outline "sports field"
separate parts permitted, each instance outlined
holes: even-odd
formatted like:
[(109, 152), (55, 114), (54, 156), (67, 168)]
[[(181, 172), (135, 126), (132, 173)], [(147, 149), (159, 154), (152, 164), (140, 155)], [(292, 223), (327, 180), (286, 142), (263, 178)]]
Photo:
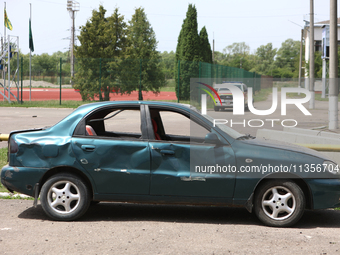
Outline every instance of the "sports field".
[[(31, 88), (31, 101), (60, 100), (60, 89), (56, 88)], [(160, 93), (156, 94), (152, 92), (143, 92), (143, 100), (177, 100), (176, 94), (175, 92), (161, 91)], [(80, 93), (71, 88), (62, 89), (61, 96), (61, 100), (69, 100), (82, 101)], [(110, 93), (110, 100), (113, 101), (138, 100), (138, 91), (134, 91), (130, 94), (124, 94), (122, 95), (114, 93)], [(30, 88), (23, 88), (23, 101), (29, 101), (29, 94)], [(11, 93), (17, 96), (17, 89), (11, 89)], [(3, 97), (0, 93), (0, 101), (3, 101)], [(15, 101), (15, 99), (12, 95), (10, 100)], [(21, 98), (21, 91), (19, 94), (19, 98)]]

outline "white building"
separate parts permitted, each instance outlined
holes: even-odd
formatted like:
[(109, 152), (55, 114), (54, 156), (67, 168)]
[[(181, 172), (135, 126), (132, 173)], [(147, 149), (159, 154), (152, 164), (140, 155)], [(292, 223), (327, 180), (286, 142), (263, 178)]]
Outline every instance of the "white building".
[[(329, 26), (330, 22), (328, 19), (327, 21), (323, 21), (315, 23), (314, 26), (314, 50), (317, 51), (322, 51), (322, 31), (324, 26), (327, 25)], [(309, 23), (310, 22), (306, 21), (306, 25), (304, 30), (305, 50), (305, 62), (307, 63), (309, 60), (310, 44), (310, 40)], [(338, 46), (340, 43), (340, 18), (338, 18)]]

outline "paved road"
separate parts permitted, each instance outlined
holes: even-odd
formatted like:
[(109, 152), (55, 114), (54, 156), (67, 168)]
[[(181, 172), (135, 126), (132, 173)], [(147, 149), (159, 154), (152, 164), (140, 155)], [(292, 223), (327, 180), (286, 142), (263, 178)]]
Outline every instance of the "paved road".
[[(266, 128), (278, 130), (282, 130), (283, 128), (281, 122), (286, 119), (295, 119), (298, 123), (297, 127), (304, 128), (311, 128), (315, 127), (328, 126), (328, 102), (324, 101), (316, 101), (316, 105), (315, 109), (311, 110), (308, 109), (308, 104), (304, 104), (306, 108), (310, 111), (312, 115), (306, 116), (294, 105), (287, 105), (287, 116), (281, 116), (281, 109), (280, 104), (274, 113), (269, 116), (257, 116), (247, 110), (244, 115), (234, 115), (231, 110), (216, 112), (212, 111), (208, 111), (209, 115), (216, 119), (224, 119), (228, 121), (227, 125), (230, 127), (232, 122), (240, 124), (235, 124), (231, 127), (242, 133), (247, 133), (255, 136), (256, 132), (259, 127), (251, 127), (251, 125), (256, 126), (260, 125), (261, 123), (257, 121), (253, 121), (248, 125), (249, 121), (259, 119), (263, 120), (264, 124), (262, 128)], [(44, 127), (45, 126), (50, 126), (56, 123), (73, 111), (73, 109), (66, 109), (40, 108), (0, 107), (0, 133), (8, 133), (15, 130)], [(272, 102), (271, 97), (269, 97), (267, 101), (256, 102), (254, 108), (261, 110), (270, 109)], [(293, 125), (293, 122), (285, 122), (284, 125)], [(5, 142), (0, 143), (0, 148), (6, 146)], [(266, 121), (266, 119), (275, 119), (275, 121)], [(340, 128), (336, 132), (340, 133)], [(339, 127), (340, 125), (340, 118), (339, 120)]]
[(36, 208), (32, 208), (32, 201), (18, 200), (0, 200), (0, 254), (272, 254), (340, 254), (340, 211), (329, 210), (307, 211), (296, 227), (283, 229), (266, 227), (261, 225), (254, 215), (250, 214), (243, 208), (175, 206), (134, 205), (114, 203), (104, 203), (93, 206), (78, 222), (62, 222), (50, 221), (45, 215), (40, 205)]
[[(0, 133), (7, 134), (14, 130), (20, 130), (25, 129), (38, 128), (47, 126), (51, 126), (61, 120), (73, 111), (73, 109), (59, 108), (61, 109), (47, 108), (32, 108), (10, 107), (0, 107)], [(0, 148), (7, 146), (6, 142), (0, 142)]]

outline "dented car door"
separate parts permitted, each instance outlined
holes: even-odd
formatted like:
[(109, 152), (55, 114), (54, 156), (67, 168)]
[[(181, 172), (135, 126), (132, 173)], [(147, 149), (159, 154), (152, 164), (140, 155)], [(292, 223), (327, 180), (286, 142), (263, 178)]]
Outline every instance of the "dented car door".
[(141, 128), (141, 117), (139, 107), (131, 109), (125, 107), (117, 109), (105, 109), (94, 112), (85, 122), (95, 128), (84, 136), (77, 136), (72, 138), (72, 149), (77, 159), (84, 169), (86, 169), (93, 179), (95, 184), (97, 193), (104, 194), (149, 194), (150, 170), (150, 153), (147, 139), (143, 139)]

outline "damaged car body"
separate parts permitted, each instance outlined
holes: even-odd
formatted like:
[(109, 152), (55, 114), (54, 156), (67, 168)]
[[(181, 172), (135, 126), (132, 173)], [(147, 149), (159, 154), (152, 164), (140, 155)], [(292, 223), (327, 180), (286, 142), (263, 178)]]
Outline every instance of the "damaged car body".
[[(54, 126), (48, 128), (11, 132), (8, 143), (8, 164), (1, 171), (1, 182), (10, 191), (14, 191), (35, 197), (35, 204), (39, 196), (42, 208), (49, 217), (56, 220), (74, 220), (80, 217), (86, 212), (92, 201), (107, 201), (141, 203), (166, 203), (196, 205), (243, 206), (250, 212), (254, 212), (263, 223), (270, 226), (291, 226), (301, 218), (305, 209), (318, 209), (338, 207), (340, 203), (340, 175), (336, 164), (315, 151), (298, 146), (276, 143), (242, 135), (224, 125), (215, 125), (211, 117), (202, 115), (195, 109), (187, 105), (161, 102), (136, 102), (106, 102), (83, 105)], [(300, 171), (300, 165), (326, 166), (325, 171)], [(291, 171), (263, 171), (265, 167), (280, 167)], [(261, 171), (254, 171), (261, 166)]]

